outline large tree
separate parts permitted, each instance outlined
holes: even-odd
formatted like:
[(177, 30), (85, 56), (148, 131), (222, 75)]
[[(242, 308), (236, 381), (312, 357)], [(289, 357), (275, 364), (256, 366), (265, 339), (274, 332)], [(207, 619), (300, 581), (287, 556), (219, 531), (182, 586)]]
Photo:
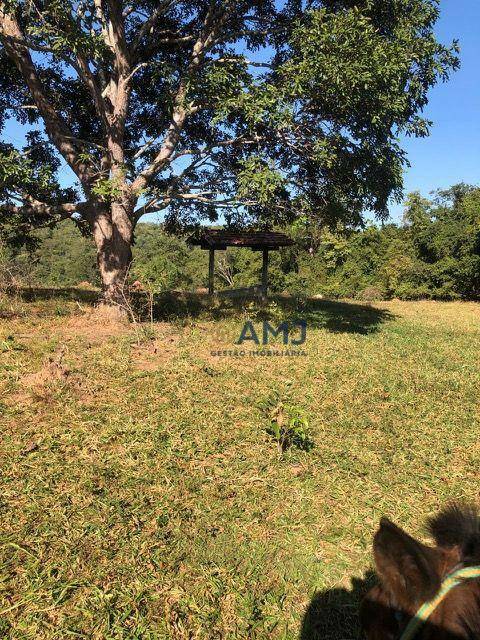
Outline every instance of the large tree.
[[(401, 194), (402, 169), (407, 160), (398, 142), (399, 134), (427, 135), (430, 123), (421, 117), (430, 87), (457, 65), (456, 44), (445, 46), (436, 41), (433, 28), (438, 16), (437, 0), (223, 0), (81, 0), (0, 0), (0, 127), (11, 117), (29, 128), (26, 146), (20, 149), (7, 140), (0, 144), (0, 208), (4, 232), (20, 241), (30, 228), (70, 218), (94, 238), (106, 300), (118, 303), (127, 277), (136, 222), (144, 213), (165, 210), (167, 224), (178, 228), (202, 219), (214, 221), (221, 213), (228, 224), (272, 225), (302, 214), (327, 222), (339, 219), (357, 224), (366, 208), (385, 217), (388, 198)], [(57, 175), (68, 164), (75, 178), (67, 187)]]

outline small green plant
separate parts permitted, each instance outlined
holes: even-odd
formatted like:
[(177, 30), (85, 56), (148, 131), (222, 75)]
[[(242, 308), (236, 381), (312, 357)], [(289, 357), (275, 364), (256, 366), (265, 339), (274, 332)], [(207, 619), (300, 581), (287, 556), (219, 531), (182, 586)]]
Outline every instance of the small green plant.
[(17, 341), (13, 335), (9, 335), (4, 339), (0, 340), (0, 352), (17, 351), (22, 351), (26, 349), (26, 347)]
[(134, 336), (134, 340), (138, 346), (152, 342), (156, 339), (157, 333), (155, 327), (151, 324), (145, 324), (135, 323)]
[(309, 424), (308, 419), (301, 408), (296, 405), (292, 398), (291, 389), (291, 384), (287, 384), (286, 392), (282, 393), (277, 390), (272, 391), (270, 395), (259, 404), (260, 408), (269, 421), (266, 431), (275, 441), (281, 453), (292, 447), (306, 451), (310, 451), (314, 446), (314, 442), (309, 435)]

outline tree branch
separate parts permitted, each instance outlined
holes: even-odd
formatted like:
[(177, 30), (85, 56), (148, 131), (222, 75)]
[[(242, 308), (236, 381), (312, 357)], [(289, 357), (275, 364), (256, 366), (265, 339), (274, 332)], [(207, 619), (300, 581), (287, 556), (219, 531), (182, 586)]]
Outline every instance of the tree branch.
[[(183, 193), (177, 192), (166, 194), (158, 195), (151, 199), (148, 203), (137, 208), (134, 212), (134, 219), (136, 220), (144, 214), (160, 212), (168, 206), (175, 200), (189, 200), (211, 205), (220, 208), (227, 208), (245, 206), (254, 206), (259, 203), (255, 200), (239, 200), (236, 198), (227, 198), (217, 199), (222, 195), (211, 191), (203, 191), (196, 193)], [(285, 207), (275, 205), (280, 209)]]
[(150, 181), (164, 166), (170, 162), (173, 153), (178, 143), (188, 112), (184, 105), (187, 93), (187, 82), (199, 67), (208, 49), (213, 43), (217, 34), (221, 30), (232, 7), (232, 2), (227, 0), (219, 11), (214, 10), (216, 4), (212, 3), (204, 22), (204, 27), (193, 48), (186, 73), (180, 81), (178, 90), (175, 96), (171, 122), (161, 148), (154, 160), (146, 169), (139, 174), (132, 184), (132, 191), (137, 194), (144, 189)]
[(91, 177), (88, 165), (79, 160), (78, 152), (71, 140), (73, 136), (69, 128), (49, 101), (38, 76), (29, 51), (22, 32), (13, 14), (4, 13), (4, 4), (0, 3), (0, 37), (7, 53), (21, 73), (29, 89), (35, 103), (44, 121), (47, 132), (58, 150), (82, 182), (87, 188)]
[(113, 106), (113, 113), (110, 119), (110, 127), (108, 139), (108, 147), (112, 162), (112, 169), (114, 176), (123, 170), (124, 154), (123, 144), (125, 123), (128, 111), (130, 91), (129, 82), (129, 77), (132, 72), (125, 35), (125, 29), (122, 0), (108, 0), (110, 12), (109, 32), (115, 57), (114, 72), (115, 77), (111, 82), (114, 86), (114, 95), (109, 96)]
[(97, 113), (101, 119), (105, 130), (108, 125), (106, 106), (104, 101), (100, 84), (97, 77), (92, 73), (84, 56), (77, 52), (75, 60), (68, 55), (65, 51), (58, 50), (48, 46), (39, 44), (26, 39), (18, 39), (11, 37), (12, 42), (33, 51), (37, 51), (43, 53), (49, 53), (56, 57), (61, 59), (73, 68), (89, 90), (93, 98)]
[(243, 56), (227, 58), (217, 58), (211, 62), (216, 63), (240, 62), (242, 62), (249, 66), (272, 69), (272, 65), (268, 63), (260, 62), (253, 61)]
[(101, 25), (102, 36), (104, 41), (107, 46), (111, 46), (109, 38), (108, 29), (104, 11), (102, 3), (102, 0), (94, 0), (95, 14), (97, 18)]
[(50, 205), (32, 198), (28, 198), (28, 204), (20, 206), (10, 205), (0, 205), (0, 213), (5, 213), (17, 215), (38, 216), (48, 218), (45, 222), (49, 222), (52, 219), (66, 219), (71, 218), (74, 213), (78, 213), (88, 218), (88, 210), (90, 206), (88, 202), (74, 203), (56, 204)]
[(97, 76), (93, 74), (86, 60), (82, 54), (78, 53), (76, 55), (77, 66), (76, 69), (79, 76), (90, 91), (97, 113), (101, 120), (105, 132), (108, 132), (109, 123), (107, 110), (100, 83)]
[(112, 47), (116, 58), (116, 70), (119, 76), (126, 77), (130, 72), (130, 68), (129, 57), (125, 35), (125, 27), (123, 13), (123, 4), (122, 0), (108, 0), (108, 4), (110, 11), (110, 16), (109, 29)]
[(139, 30), (132, 44), (132, 49), (135, 53), (140, 43), (146, 35), (152, 32), (157, 22), (163, 13), (169, 8), (173, 1), (174, 0), (162, 0), (157, 7), (146, 21), (142, 25)]
[(125, 79), (125, 84), (128, 85), (133, 77), (140, 69), (150, 65), (153, 63), (146, 62), (142, 62), (135, 67)]

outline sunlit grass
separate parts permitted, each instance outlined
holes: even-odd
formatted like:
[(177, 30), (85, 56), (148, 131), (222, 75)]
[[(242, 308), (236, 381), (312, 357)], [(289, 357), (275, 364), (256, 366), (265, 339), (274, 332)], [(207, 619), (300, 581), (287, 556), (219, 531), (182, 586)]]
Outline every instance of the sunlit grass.
[[(480, 306), (472, 303), (386, 303), (370, 308), (322, 303), (287, 311), (309, 319), (305, 357), (215, 357), (211, 351), (233, 348), (246, 317), (261, 323), (253, 308), (158, 323), (153, 332), (112, 324), (96, 327), (87, 305), (54, 301), (40, 303), (4, 303), (0, 331), (0, 410), (2, 418), (0, 637), (16, 639), (182, 639), (299, 638), (302, 617), (315, 592), (323, 592), (320, 619), (308, 619), (301, 638), (354, 638), (356, 601), (363, 587), (359, 582), (371, 566), (370, 541), (380, 516), (385, 513), (417, 535), (426, 516), (452, 498), (477, 499), (479, 470), (478, 418)], [(258, 405), (274, 391), (283, 394), (287, 387), (294, 403), (308, 419), (309, 434), (316, 445), (309, 452), (292, 447), (282, 454), (267, 432), (265, 413)], [(288, 313), (280, 304), (271, 314), (276, 322)]]

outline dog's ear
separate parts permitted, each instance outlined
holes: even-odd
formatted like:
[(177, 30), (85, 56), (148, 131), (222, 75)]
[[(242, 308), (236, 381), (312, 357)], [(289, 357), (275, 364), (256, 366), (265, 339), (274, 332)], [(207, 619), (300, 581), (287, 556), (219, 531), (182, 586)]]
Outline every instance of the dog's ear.
[(437, 569), (439, 560), (439, 552), (432, 548), (424, 545), (413, 538), (386, 518), (383, 518), (374, 539), (373, 548), (377, 571), (384, 587), (391, 595), (397, 606), (408, 611), (433, 597), (440, 587), (441, 579)]

